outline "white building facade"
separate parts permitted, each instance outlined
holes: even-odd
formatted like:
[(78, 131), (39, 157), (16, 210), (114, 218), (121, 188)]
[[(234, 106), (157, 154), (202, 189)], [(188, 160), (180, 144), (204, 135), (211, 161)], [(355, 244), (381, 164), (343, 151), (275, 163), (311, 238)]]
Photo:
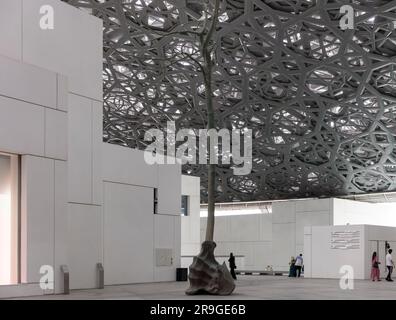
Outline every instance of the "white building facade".
[[(59, 293), (64, 290), (61, 266), (67, 266), (70, 276), (70, 289), (93, 288), (98, 287), (98, 264), (102, 264), (105, 271), (105, 285), (176, 280), (176, 268), (180, 266), (181, 238), (180, 196), (181, 192), (181, 165), (149, 165), (145, 163), (143, 152), (103, 143), (102, 36), (102, 21), (59, 0), (1, 0), (0, 5), (0, 152), (4, 158), (0, 165), (0, 173), (7, 172), (8, 182), (0, 202), (0, 218), (5, 224), (0, 253), (2, 260), (0, 275), (0, 297), (10, 297)], [(42, 290), (39, 284), (44, 274), (39, 272), (44, 265), (53, 268), (54, 276), (49, 275), (47, 290)], [(53, 13), (53, 28), (42, 22), (44, 15)]]
[[(217, 244), (216, 253), (221, 261), (232, 252), (238, 256), (237, 265), (239, 270), (262, 271), (269, 269), (276, 271), (288, 272), (290, 259), (300, 254), (305, 255), (304, 240), (304, 228), (314, 226), (339, 226), (368, 224), (389, 227), (396, 227), (396, 203), (372, 203), (334, 198), (326, 198), (324, 199), (309, 199), (278, 201), (273, 202), (271, 212), (252, 214), (217, 216), (215, 226), (215, 240)], [(205, 234), (206, 218), (201, 216), (201, 241)]]
[(340, 226), (318, 226), (306, 227), (304, 233), (305, 268), (304, 277), (309, 278), (324, 278), (339, 279), (342, 277), (352, 279), (370, 279), (372, 264), (371, 260), (374, 251), (379, 261), (379, 269), (381, 277), (385, 277), (387, 273), (385, 259), (387, 251), (386, 244), (395, 250), (396, 246), (396, 228), (372, 225), (342, 225)]

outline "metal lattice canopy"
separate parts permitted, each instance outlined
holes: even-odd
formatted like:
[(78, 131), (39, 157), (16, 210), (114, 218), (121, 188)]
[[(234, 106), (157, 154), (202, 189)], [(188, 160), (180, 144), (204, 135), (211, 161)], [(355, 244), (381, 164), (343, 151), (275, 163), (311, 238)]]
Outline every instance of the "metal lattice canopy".
[[(229, 167), (219, 165), (217, 170), (218, 182), (217, 202), (258, 200), (378, 192), (396, 190), (395, 118), (396, 114), (396, 1), (380, 0), (343, 1), (329, 0), (223, 0), (219, 28), (216, 33), (215, 104), (218, 128), (249, 128), (253, 130), (253, 169), (250, 175), (235, 177)], [(206, 116), (202, 79), (191, 59), (198, 59), (194, 39), (176, 32), (195, 26), (201, 0), (67, 0), (71, 4), (86, 9), (104, 20), (104, 141), (141, 149), (145, 148), (144, 133), (151, 128), (165, 128), (167, 121), (174, 120), (178, 128), (204, 128)], [(350, 4), (355, 9), (355, 28), (351, 30), (340, 30), (340, 6)], [(186, 165), (183, 172), (202, 177), (202, 200), (205, 201), (206, 167)], [(190, 58), (175, 57), (175, 53), (190, 53)]]

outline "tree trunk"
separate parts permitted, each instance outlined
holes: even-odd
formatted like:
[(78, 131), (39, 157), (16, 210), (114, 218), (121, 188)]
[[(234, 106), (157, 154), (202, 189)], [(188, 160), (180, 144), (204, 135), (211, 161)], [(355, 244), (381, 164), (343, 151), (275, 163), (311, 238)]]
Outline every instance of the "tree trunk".
[[(207, 225), (205, 241), (213, 241), (214, 237), (215, 213), (215, 201), (216, 169), (216, 164), (208, 164), (208, 210)], [(205, 47), (206, 52), (204, 52), (205, 66), (205, 89), (206, 93), (207, 115), (208, 119), (207, 128), (208, 130), (215, 129), (215, 124), (213, 104), (212, 89), (212, 64), (210, 54)], [(214, 147), (210, 145), (209, 137), (207, 137), (208, 141), (209, 149), (209, 159), (211, 159), (211, 153), (216, 151)]]
[[(201, 251), (197, 256), (193, 258), (193, 262), (190, 268), (189, 278), (190, 286), (185, 293), (190, 295), (203, 293), (210, 294), (230, 295), (235, 290), (235, 283), (225, 263), (221, 265), (216, 261), (214, 253), (216, 245), (214, 241), (215, 213), (216, 172), (216, 164), (208, 163), (208, 212), (205, 241), (202, 244)], [(215, 118), (213, 101), (212, 78), (212, 66), (213, 68), (211, 41), (216, 28), (219, 12), (219, 8), (220, 0), (215, 0), (215, 6), (212, 18), (212, 23), (206, 37), (202, 34), (200, 38), (201, 48), (201, 52), (204, 60), (204, 64), (201, 69), (203, 74), (205, 89), (207, 112), (207, 130), (215, 129)], [(209, 162), (213, 157), (210, 156), (215, 152), (217, 157), (217, 149), (210, 142), (210, 134), (207, 138)]]
[[(220, 4), (220, 0), (215, 0), (214, 10), (212, 17), (212, 22), (209, 30), (206, 36), (201, 38), (202, 54), (204, 61), (203, 75), (204, 77), (207, 111), (207, 130), (215, 129), (215, 118), (213, 102), (212, 77), (212, 71), (213, 63), (211, 54), (213, 49), (210, 48), (212, 39), (215, 33), (218, 20)], [(208, 164), (208, 211), (206, 235), (206, 241), (213, 241), (214, 237), (215, 215), (216, 168), (216, 164)], [(211, 146), (208, 135), (209, 155), (210, 160), (212, 152), (217, 152), (213, 145)]]

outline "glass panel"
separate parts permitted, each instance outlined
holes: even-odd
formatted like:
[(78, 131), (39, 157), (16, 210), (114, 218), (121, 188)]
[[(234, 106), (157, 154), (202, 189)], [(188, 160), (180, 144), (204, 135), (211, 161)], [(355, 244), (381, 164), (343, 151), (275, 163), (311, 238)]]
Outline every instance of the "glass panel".
[(188, 196), (184, 195), (182, 195), (181, 204), (181, 215), (186, 216), (190, 215), (189, 214), (188, 209)]

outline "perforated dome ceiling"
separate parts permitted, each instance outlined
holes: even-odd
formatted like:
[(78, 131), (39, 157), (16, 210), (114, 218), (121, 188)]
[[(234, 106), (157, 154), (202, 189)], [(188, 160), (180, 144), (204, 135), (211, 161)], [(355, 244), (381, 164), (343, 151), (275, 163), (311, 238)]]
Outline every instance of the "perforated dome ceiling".
[[(237, 200), (260, 200), (392, 191), (396, 189), (396, 155), (394, 146), (396, 133), (396, 32), (394, 28), (396, 17), (396, 1), (256, 0), (222, 0), (222, 12), (216, 36), (215, 105), (218, 128), (249, 128), (253, 130), (253, 171), (248, 176), (235, 176), (228, 166), (217, 166), (218, 188), (217, 201), (222, 202)], [(150, 128), (165, 128), (167, 121), (175, 120), (178, 128), (205, 128), (205, 109), (201, 77), (190, 63), (170, 63), (166, 58), (170, 49), (193, 43), (187, 36), (173, 37), (172, 41), (157, 35), (182, 29), (194, 21), (198, 1), (180, 0), (111, 0), (67, 0), (71, 4), (89, 10), (104, 21), (104, 140), (111, 143), (142, 149), (147, 145), (143, 139), (145, 131)], [(351, 3), (355, 10), (355, 29), (342, 31), (339, 27), (340, 6)], [(184, 173), (202, 176), (202, 201), (205, 201), (206, 167), (185, 165)]]

